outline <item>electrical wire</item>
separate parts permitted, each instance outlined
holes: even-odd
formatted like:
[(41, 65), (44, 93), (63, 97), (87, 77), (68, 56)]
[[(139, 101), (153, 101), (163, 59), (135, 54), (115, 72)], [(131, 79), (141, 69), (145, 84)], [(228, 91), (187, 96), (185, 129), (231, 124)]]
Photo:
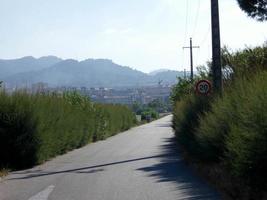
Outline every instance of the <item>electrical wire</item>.
[(197, 7), (196, 15), (195, 20), (194, 26), (192, 34), (193, 39), (195, 35), (195, 34), (198, 24), (199, 15), (200, 11), (200, 0), (198, 0)]
[(188, 1), (189, 3), (189, 0), (186, 0), (186, 10), (185, 8), (186, 12), (185, 27), (184, 31), (185, 29), (183, 44), (184, 42), (184, 46), (186, 43), (187, 33), (188, 29), (187, 31), (188, 27), (188, 17), (189, 5)]
[[(189, 0), (184, 0), (186, 1), (185, 6), (186, 17), (185, 18), (185, 25), (184, 32), (185, 30), (184, 35), (183, 43), (184, 47), (186, 45), (186, 41), (188, 32), (188, 22), (189, 6)], [(183, 69), (187, 68), (185, 66), (185, 53), (183, 48), (182, 53), (182, 67)]]
[(198, 65), (199, 61), (200, 53), (200, 49), (198, 47), (197, 51), (196, 62), (196, 66), (199, 66), (199, 63)]
[(207, 40), (209, 35), (210, 35), (211, 29), (211, 25), (209, 24), (207, 31), (206, 31), (204, 36), (202, 40), (201, 41), (200, 45), (203, 45), (206, 41)]

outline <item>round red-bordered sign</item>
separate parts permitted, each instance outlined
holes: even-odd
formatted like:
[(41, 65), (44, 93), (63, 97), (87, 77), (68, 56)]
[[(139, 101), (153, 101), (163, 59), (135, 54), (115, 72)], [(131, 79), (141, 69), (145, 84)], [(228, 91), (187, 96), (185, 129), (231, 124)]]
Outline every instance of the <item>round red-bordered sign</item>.
[(207, 80), (201, 80), (197, 82), (196, 85), (196, 92), (201, 95), (207, 95), (211, 93), (212, 87), (211, 82)]

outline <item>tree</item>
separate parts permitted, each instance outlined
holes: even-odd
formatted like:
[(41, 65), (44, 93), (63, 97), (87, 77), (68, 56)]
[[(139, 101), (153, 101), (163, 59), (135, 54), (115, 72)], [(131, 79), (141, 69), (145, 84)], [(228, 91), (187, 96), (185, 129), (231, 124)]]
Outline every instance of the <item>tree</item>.
[(192, 83), (190, 79), (185, 79), (178, 77), (178, 82), (172, 89), (171, 93), (170, 98), (173, 104), (177, 101), (179, 101), (183, 99), (185, 97), (193, 92), (193, 87)]
[(241, 9), (247, 13), (250, 17), (254, 18), (259, 21), (263, 21), (267, 20), (267, 0), (237, 0), (239, 5)]

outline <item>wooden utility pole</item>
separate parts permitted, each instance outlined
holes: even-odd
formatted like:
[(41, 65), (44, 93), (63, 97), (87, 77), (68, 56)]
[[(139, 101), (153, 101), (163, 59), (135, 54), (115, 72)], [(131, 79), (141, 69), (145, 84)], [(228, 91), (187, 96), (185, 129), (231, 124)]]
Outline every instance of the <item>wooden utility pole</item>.
[(212, 70), (213, 86), (214, 92), (221, 94), (222, 94), (222, 78), (221, 59), (221, 54), (220, 35), (220, 30), (219, 11), (219, 7), (218, 0), (211, 0), (211, 15), (212, 35)]
[(188, 48), (190, 49), (190, 62), (191, 70), (191, 74), (190, 79), (191, 77), (191, 82), (193, 82), (193, 48), (201, 48), (198, 46), (193, 46), (192, 43), (192, 38), (190, 38), (190, 46), (188, 47), (183, 47), (183, 49)]

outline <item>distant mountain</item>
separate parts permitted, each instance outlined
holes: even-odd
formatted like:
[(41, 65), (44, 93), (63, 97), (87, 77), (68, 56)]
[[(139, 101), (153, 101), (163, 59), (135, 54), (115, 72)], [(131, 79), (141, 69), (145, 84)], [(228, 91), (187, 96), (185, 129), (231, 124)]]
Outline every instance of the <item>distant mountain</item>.
[(74, 86), (79, 87), (83, 86), (88, 87), (137, 87), (151, 85), (155, 85), (159, 83), (159, 81), (163, 84), (174, 84), (176, 81), (176, 76), (182, 76), (184, 72), (170, 71), (163, 71), (159, 72), (154, 75), (150, 75), (137, 70), (133, 70), (132, 68), (118, 65), (107, 59), (88, 59), (80, 62), (72, 59), (65, 60), (55, 57), (44, 57), (37, 59), (30, 57), (25, 57), (15, 61), (11, 59), (10, 63), (17, 63), (12, 65), (5, 60), (6, 64), (1, 67), (6, 69), (13, 68), (18, 73), (11, 73), (8, 71), (2, 79), (10, 86), (29, 86), (32, 84), (40, 82), (47, 83), (50, 87), (63, 86)]
[(148, 73), (149, 75), (153, 76), (159, 73), (169, 71), (168, 69), (157, 69), (159, 70), (155, 70)]
[(182, 77), (184, 76), (184, 72), (182, 71), (166, 70), (162, 71), (160, 71), (154, 74), (156, 75), (153, 75), (153, 79), (156, 80), (161, 81), (166, 84), (173, 84), (175, 81), (176, 83), (177, 77)]
[(42, 57), (38, 59), (34, 58), (35, 57), (27, 56), (29, 57), (25, 57), (18, 59), (6, 60), (0, 59), (0, 77), (1, 79), (5, 77), (13, 75), (19, 73), (31, 71), (35, 71), (43, 69), (51, 66), (57, 63), (62, 61), (63, 60), (54, 56), (50, 56)]

